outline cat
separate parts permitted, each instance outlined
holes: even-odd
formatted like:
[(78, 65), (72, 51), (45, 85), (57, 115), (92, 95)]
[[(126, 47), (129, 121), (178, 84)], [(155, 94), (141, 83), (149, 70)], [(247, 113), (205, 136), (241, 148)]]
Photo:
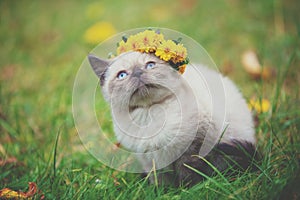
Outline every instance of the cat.
[[(111, 107), (115, 135), (120, 144), (128, 150), (142, 154), (138, 158), (146, 173), (150, 172), (154, 164), (157, 169), (161, 169), (157, 176), (158, 182), (162, 184), (183, 185), (191, 186), (202, 180), (206, 176), (213, 176), (216, 172), (215, 168), (224, 173), (233, 174), (238, 169), (246, 169), (251, 165), (253, 157), (257, 158), (255, 147), (256, 143), (255, 133), (251, 113), (248, 109), (246, 102), (237, 88), (232, 81), (213, 70), (199, 64), (188, 64), (185, 73), (181, 74), (170, 66), (170, 64), (160, 59), (153, 54), (130, 51), (111, 59), (103, 59), (91, 54), (87, 57), (93, 70), (100, 80), (102, 94)], [(208, 145), (208, 151), (201, 154), (201, 148), (204, 144)]]

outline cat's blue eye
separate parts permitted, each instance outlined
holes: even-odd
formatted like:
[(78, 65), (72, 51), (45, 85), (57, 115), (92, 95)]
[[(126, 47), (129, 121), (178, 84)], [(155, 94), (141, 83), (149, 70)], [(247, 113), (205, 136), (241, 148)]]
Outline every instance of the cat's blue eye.
[(146, 67), (144, 68), (148, 69), (151, 69), (155, 67), (156, 63), (151, 61), (146, 63)]
[(125, 71), (120, 71), (117, 76), (118, 80), (119, 78), (120, 80), (125, 78), (126, 76), (127, 78), (128, 73)]

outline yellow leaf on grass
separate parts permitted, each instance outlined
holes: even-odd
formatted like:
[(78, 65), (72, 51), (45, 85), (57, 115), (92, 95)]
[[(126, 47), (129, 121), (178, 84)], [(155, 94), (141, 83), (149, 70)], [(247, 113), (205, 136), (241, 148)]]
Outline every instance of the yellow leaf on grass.
[[(0, 199), (32, 199), (36, 193), (37, 191), (37, 185), (35, 183), (31, 182), (29, 182), (29, 188), (27, 192), (25, 193), (21, 191), (15, 191), (8, 188), (3, 188), (5, 189), (0, 190)], [(45, 197), (43, 196), (39, 199), (43, 199)]]
[(5, 188), (1, 190), (0, 193), (0, 198), (10, 199), (17, 198), (21, 199), (25, 199), (27, 198), (24, 193), (14, 191), (8, 188)]
[(116, 30), (112, 24), (108, 22), (98, 22), (87, 29), (84, 35), (84, 40), (89, 43), (93, 44), (97, 44), (103, 41), (116, 33)]
[(257, 112), (258, 113), (264, 113), (269, 111), (271, 105), (270, 104), (269, 100), (265, 99), (260, 100), (252, 99), (249, 102), (248, 107), (249, 105), (250, 110), (253, 110)]

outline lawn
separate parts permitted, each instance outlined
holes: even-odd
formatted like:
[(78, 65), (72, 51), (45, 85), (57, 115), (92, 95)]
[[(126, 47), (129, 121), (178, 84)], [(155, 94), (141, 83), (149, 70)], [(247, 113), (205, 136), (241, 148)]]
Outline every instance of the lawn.
[[(300, 3), (296, 0), (239, 1), (235, 0), (198, 1), (194, 0), (110, 1), (16, 1), (2, 0), (0, 4), (0, 183), (0, 189), (7, 188), (17, 191), (27, 191), (29, 182), (36, 183), (38, 190), (33, 199), (59, 199), (300, 199), (300, 132), (300, 100), (299, 96), (300, 74)], [(79, 138), (74, 124), (72, 110), (72, 90), (77, 71), (89, 52), (100, 42), (114, 34), (137, 27), (164, 27), (179, 31), (193, 38), (205, 48), (221, 71), (235, 81), (241, 91), (249, 102), (253, 100), (259, 103), (263, 100), (270, 104), (263, 110), (253, 109), (256, 125), (258, 148), (264, 156), (257, 172), (248, 172), (229, 179), (220, 175), (206, 180), (191, 188), (172, 188), (148, 184), (147, 177), (143, 178), (138, 174), (119, 172), (104, 165), (87, 152)], [(255, 52), (262, 67), (268, 69), (269, 76), (254, 77), (245, 70), (241, 58), (245, 51)], [(98, 104), (97, 117), (109, 135), (113, 134), (108, 108), (101, 100)]]

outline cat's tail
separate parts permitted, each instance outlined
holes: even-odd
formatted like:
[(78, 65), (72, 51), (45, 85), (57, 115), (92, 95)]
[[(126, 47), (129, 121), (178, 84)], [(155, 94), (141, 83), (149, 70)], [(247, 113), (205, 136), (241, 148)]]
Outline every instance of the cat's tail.
[(181, 172), (177, 179), (179, 184), (185, 183), (186, 186), (192, 186), (208, 177), (220, 174), (227, 177), (231, 180), (234, 180), (235, 177), (243, 173), (248, 172), (252, 172), (259, 171), (259, 167), (261, 160), (262, 156), (257, 150), (254, 144), (244, 141), (233, 140), (231, 143), (221, 143), (217, 144), (209, 154), (203, 158), (198, 157), (197, 159), (194, 157), (183, 163), (185, 167), (180, 167)]
[(262, 156), (258, 151), (254, 144), (244, 141), (233, 140), (230, 144), (226, 143), (221, 143), (217, 144), (211, 153), (207, 156), (207, 160), (213, 165), (220, 171), (226, 174), (230, 175), (234, 175), (241, 172), (248, 170), (249, 171), (257, 171), (259, 168), (259, 164), (262, 158)]

